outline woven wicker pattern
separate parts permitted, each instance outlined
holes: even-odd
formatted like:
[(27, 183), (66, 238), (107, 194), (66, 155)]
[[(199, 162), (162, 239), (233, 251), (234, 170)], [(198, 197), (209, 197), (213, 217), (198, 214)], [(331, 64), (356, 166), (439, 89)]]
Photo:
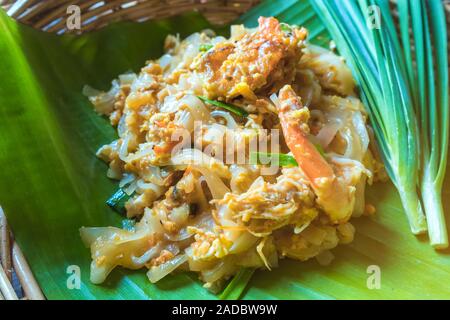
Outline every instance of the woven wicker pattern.
[(9, 229), (5, 214), (0, 206), (0, 257), (1, 261), (0, 268), (0, 300), (4, 299), (9, 300), (25, 299), (32, 300), (43, 300), (45, 298), (40, 289), (19, 246), (13, 239)]
[(21, 21), (34, 27), (45, 31), (61, 33), (66, 32), (66, 23), (67, 9), (69, 5), (78, 5), (81, 10), (82, 32), (100, 28), (112, 22), (125, 20), (142, 22), (146, 20), (158, 18), (159, 19), (194, 10), (200, 12), (213, 24), (219, 25), (229, 23), (258, 3), (260, 0), (137, 0), (133, 1), (113, 0), (109, 1), (83, 0), (20, 0), (16, 1), (3, 1), (9, 15)]

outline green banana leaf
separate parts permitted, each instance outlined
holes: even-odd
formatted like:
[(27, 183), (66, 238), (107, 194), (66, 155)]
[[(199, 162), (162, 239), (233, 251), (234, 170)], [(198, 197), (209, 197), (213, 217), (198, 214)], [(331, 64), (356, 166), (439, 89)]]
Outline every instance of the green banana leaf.
[[(170, 33), (179, 33), (182, 37), (209, 26), (205, 19), (194, 13), (156, 22), (136, 23), (118, 23), (99, 31), (80, 36), (46, 34), (19, 24), (0, 11), (0, 203), (7, 215), (15, 236), (47, 298), (52, 299), (215, 299), (219, 297), (205, 290), (194, 274), (184, 273), (169, 276), (156, 284), (150, 284), (143, 271), (114, 270), (104, 285), (94, 285), (89, 282), (90, 251), (82, 245), (78, 231), (81, 226), (95, 226), (120, 225), (122, 217), (106, 206), (104, 201), (116, 190), (116, 183), (106, 177), (107, 166), (94, 156), (98, 147), (114, 139), (115, 133), (106, 119), (97, 115), (81, 92), (85, 83), (97, 88), (108, 89), (111, 80), (119, 74), (129, 70), (139, 70), (146, 60), (161, 55), (164, 37)], [(450, 298), (450, 252), (435, 252), (424, 239), (411, 235), (396, 189), (389, 183), (376, 185), (368, 190), (368, 199), (377, 207), (377, 215), (372, 218), (365, 217), (353, 220), (358, 231), (354, 243), (332, 251), (336, 257), (331, 266), (321, 267), (314, 261), (303, 262), (284, 260), (275, 271), (256, 271), (243, 297), (247, 299), (367, 299)], [(266, 1), (243, 16), (239, 21), (250, 26), (256, 25), (257, 18), (261, 15), (278, 17), (281, 21), (307, 26), (313, 42), (326, 46), (330, 39), (308, 1), (279, 0)], [(81, 275), (81, 289), (70, 289), (68, 266), (79, 266)], [(373, 266), (379, 266), (381, 288), (372, 288)], [(444, 187), (445, 209), (448, 215), (450, 207), (449, 178)]]

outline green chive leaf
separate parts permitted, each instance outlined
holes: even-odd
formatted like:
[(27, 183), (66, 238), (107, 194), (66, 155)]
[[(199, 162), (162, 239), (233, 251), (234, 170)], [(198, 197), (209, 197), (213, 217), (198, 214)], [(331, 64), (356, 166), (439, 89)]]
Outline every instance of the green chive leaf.
[(213, 49), (213, 45), (211, 44), (201, 44), (199, 48), (200, 52), (206, 52), (210, 50), (212, 47)]
[(241, 117), (246, 117), (249, 115), (247, 111), (237, 106), (219, 101), (215, 100), (211, 100), (205, 97), (199, 96), (198, 97), (199, 99), (208, 104), (225, 109)]
[(241, 297), (254, 273), (255, 269), (251, 268), (242, 268), (233, 278), (227, 286), (222, 293), (219, 298), (222, 300), (237, 300)]
[(119, 213), (124, 214), (125, 212), (125, 203), (129, 200), (131, 196), (126, 193), (122, 188), (119, 188), (106, 202), (106, 204)]
[(284, 154), (272, 153), (252, 152), (250, 155), (250, 164), (275, 165), (282, 167), (297, 167), (298, 164), (294, 157), (290, 155)]

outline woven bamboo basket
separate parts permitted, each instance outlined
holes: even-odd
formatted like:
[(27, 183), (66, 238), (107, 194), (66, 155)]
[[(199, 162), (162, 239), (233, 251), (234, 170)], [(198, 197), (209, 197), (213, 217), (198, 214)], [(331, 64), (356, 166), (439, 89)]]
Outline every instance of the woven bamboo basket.
[(5, 214), (0, 206), (0, 257), (1, 261), (0, 268), (0, 300), (4, 299), (9, 300), (25, 299), (34, 300), (43, 300), (45, 298), (35, 279), (27, 262), (19, 246), (15, 241), (9, 229)]
[[(141, 22), (153, 19), (160, 19), (191, 11), (196, 11), (200, 13), (211, 23), (215, 25), (223, 25), (231, 22), (257, 4), (262, 0), (125, 0), (111, 0), (107, 1), (89, 0), (0, 0), (0, 6), (12, 17), (26, 24), (43, 31), (61, 34), (67, 32), (66, 23), (67, 9), (69, 5), (78, 5), (81, 10), (81, 29), (75, 32), (80, 33), (96, 30), (116, 21), (134, 21)], [(14, 300), (18, 299), (29, 300), (41, 300), (46, 299), (34, 277), (19, 246), (14, 240), (12, 233), (9, 229), (5, 215), (0, 206), (0, 299)], [(450, 0), (443, 0), (447, 13), (447, 23), (450, 27)], [(396, 0), (390, 0), (394, 5)]]

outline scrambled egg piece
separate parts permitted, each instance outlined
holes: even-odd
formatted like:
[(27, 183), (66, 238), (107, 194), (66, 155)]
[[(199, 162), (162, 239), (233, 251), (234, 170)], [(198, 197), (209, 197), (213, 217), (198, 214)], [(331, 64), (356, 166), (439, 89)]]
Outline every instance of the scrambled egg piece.
[(251, 100), (255, 100), (255, 93), (273, 86), (272, 91), (278, 91), (280, 82), (291, 82), (295, 75), (295, 68), (301, 53), (302, 46), (307, 34), (305, 29), (292, 28), (289, 32), (283, 31), (279, 22), (273, 18), (261, 18), (259, 20), (259, 28), (254, 33), (245, 35), (239, 40), (235, 42), (227, 42), (219, 44), (202, 56), (197, 68), (206, 78), (205, 91), (210, 98), (223, 97), (229, 99), (241, 95)]

